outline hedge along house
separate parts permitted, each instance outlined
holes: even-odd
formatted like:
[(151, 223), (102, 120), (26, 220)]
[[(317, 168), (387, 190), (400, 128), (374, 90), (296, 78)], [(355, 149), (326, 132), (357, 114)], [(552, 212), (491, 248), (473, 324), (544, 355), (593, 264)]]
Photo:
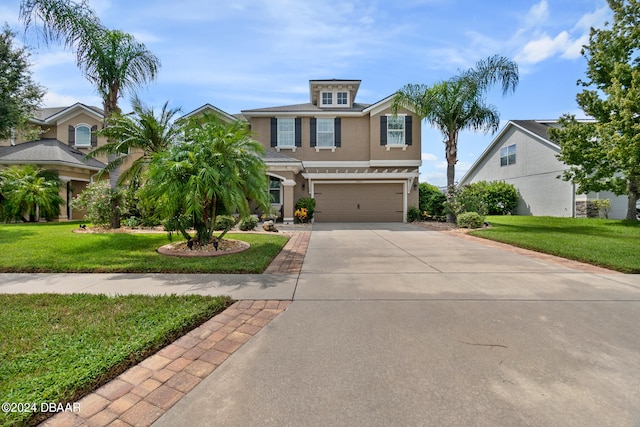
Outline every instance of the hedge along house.
[(412, 111), (401, 109), (396, 115), (391, 112), (392, 95), (374, 104), (366, 104), (355, 102), (361, 80), (313, 80), (309, 82), (310, 102), (302, 104), (243, 110), (242, 115), (249, 123), (256, 139), (265, 147), (272, 207), (282, 212), (284, 222), (293, 222), (296, 201), (304, 196), (316, 199), (315, 221), (331, 222), (406, 222), (408, 207), (418, 206), (418, 169), (421, 165), (421, 121)]
[(461, 186), (480, 181), (503, 181), (513, 185), (521, 194), (516, 214), (523, 215), (568, 217), (598, 217), (598, 210), (593, 202), (599, 199), (609, 199), (611, 203), (609, 219), (622, 219), (626, 217), (627, 199), (623, 196), (616, 196), (610, 192), (577, 194), (575, 184), (560, 179), (561, 174), (569, 167), (557, 158), (561, 148), (550, 140), (548, 132), (550, 128), (559, 126), (555, 120), (510, 120), (457, 184)]
[(106, 139), (96, 136), (95, 131), (102, 127), (104, 118), (103, 112), (99, 108), (77, 103), (69, 107), (45, 108), (38, 111), (29, 123), (42, 131), (39, 139), (31, 140), (17, 133), (8, 140), (0, 141), (0, 167), (8, 167), (12, 165), (30, 165), (56, 173), (61, 180), (60, 195), (66, 202), (61, 208), (56, 220), (61, 221), (83, 218), (84, 212), (73, 212), (70, 203), (74, 195), (79, 194), (95, 179), (95, 175), (106, 166), (104, 162), (92, 159), (84, 160), (85, 155), (93, 148), (106, 143)]

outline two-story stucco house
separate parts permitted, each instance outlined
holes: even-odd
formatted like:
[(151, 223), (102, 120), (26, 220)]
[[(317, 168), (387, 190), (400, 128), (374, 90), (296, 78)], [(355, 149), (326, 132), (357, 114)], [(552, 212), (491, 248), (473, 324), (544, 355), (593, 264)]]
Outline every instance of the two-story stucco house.
[(373, 104), (357, 103), (356, 98), (361, 80), (313, 80), (309, 81), (310, 101), (302, 104), (243, 110), (242, 115), (249, 123), (256, 139), (265, 147), (269, 179), (269, 190), (272, 196), (273, 207), (282, 211), (284, 222), (293, 221), (295, 202), (302, 197), (312, 197), (316, 200), (315, 221), (405, 222), (409, 206), (418, 206), (418, 169), (421, 164), (421, 120), (410, 111), (404, 109), (393, 115), (390, 110), (393, 95)]
[(57, 173), (61, 181), (60, 195), (66, 202), (61, 208), (57, 220), (82, 219), (83, 213), (73, 211), (70, 204), (73, 196), (82, 192), (100, 170), (106, 166), (104, 162), (92, 159), (85, 160), (84, 156), (93, 148), (106, 143), (105, 139), (93, 133), (102, 126), (104, 118), (103, 111), (99, 108), (77, 103), (68, 107), (42, 109), (30, 120), (31, 124), (41, 129), (42, 133), (39, 140), (26, 140), (24, 136), (17, 134), (8, 140), (0, 141), (0, 167), (29, 164)]
[(597, 199), (609, 199), (611, 203), (609, 219), (622, 219), (626, 217), (627, 199), (623, 196), (616, 196), (610, 192), (583, 194), (576, 193), (575, 185), (559, 178), (568, 167), (557, 158), (561, 148), (551, 140), (548, 132), (551, 127), (558, 127), (556, 120), (511, 120), (504, 127), (459, 182), (459, 186), (479, 181), (503, 181), (514, 185), (521, 195), (516, 213), (523, 215), (574, 217), (597, 216), (598, 213), (591, 202)]

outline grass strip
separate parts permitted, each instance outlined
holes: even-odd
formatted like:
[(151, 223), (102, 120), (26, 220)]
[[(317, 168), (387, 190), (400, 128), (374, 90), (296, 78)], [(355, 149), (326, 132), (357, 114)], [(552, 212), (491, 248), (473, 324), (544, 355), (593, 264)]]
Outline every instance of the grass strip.
[(620, 220), (612, 220), (589, 218), (569, 218), (522, 216), (491, 216), (486, 218), (492, 227), (470, 232), (472, 235), (510, 244), (516, 246), (600, 266), (627, 273), (640, 273), (640, 223)]
[(168, 234), (138, 234), (116, 233), (92, 234), (71, 232), (79, 226), (73, 223), (50, 223), (46, 224), (10, 224), (0, 225), (0, 245), (2, 252), (0, 259), (0, 272), (44, 273), (49, 272), (111, 272), (144, 273), (152, 272), (165, 273), (262, 273), (286, 243), (289, 237), (275, 234), (228, 233), (225, 238), (243, 240), (251, 245), (251, 249), (240, 253), (215, 257), (195, 258), (167, 257), (156, 252), (159, 247), (169, 243)]
[[(14, 294), (0, 296), (0, 392), (3, 402), (34, 403), (38, 409), (41, 403), (71, 403), (108, 381), (223, 310), (233, 302), (229, 297), (187, 296), (149, 296), (133, 295), (110, 297), (103, 295)], [(31, 425), (45, 417), (42, 413), (0, 413), (0, 426)]]

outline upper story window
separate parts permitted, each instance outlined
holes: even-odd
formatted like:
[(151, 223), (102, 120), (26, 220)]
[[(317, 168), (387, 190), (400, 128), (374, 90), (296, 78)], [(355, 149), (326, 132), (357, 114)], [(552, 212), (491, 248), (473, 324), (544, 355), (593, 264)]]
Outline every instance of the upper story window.
[(76, 125), (68, 125), (68, 144), (73, 146), (80, 147), (97, 147), (97, 136), (96, 132), (98, 127), (95, 125), (91, 127), (86, 124), (80, 124)]
[(321, 107), (349, 107), (349, 92), (345, 91), (328, 91), (324, 92), (321, 92)]
[(334, 147), (334, 118), (318, 118), (317, 121), (317, 147)]
[(295, 151), (296, 147), (301, 147), (301, 118), (275, 118), (271, 118), (271, 141), (270, 146), (275, 148), (278, 150), (282, 148), (291, 149)]
[(75, 127), (75, 145), (81, 147), (91, 147), (91, 128), (87, 125), (79, 125)]
[(386, 115), (380, 117), (380, 145), (385, 146), (388, 150), (392, 147), (399, 147), (406, 151), (407, 146), (412, 145), (412, 116), (408, 115)]
[(516, 162), (516, 146), (517, 145), (513, 144), (506, 147), (502, 147), (500, 150), (500, 166), (505, 166), (517, 163)]
[(332, 151), (341, 146), (341, 118), (310, 118), (310, 146), (315, 147), (316, 151), (323, 149), (331, 149)]
[(405, 116), (387, 116), (387, 145), (405, 145)]
[(295, 146), (295, 122), (293, 118), (278, 118), (278, 137), (277, 141), (279, 146), (286, 147), (291, 147)]

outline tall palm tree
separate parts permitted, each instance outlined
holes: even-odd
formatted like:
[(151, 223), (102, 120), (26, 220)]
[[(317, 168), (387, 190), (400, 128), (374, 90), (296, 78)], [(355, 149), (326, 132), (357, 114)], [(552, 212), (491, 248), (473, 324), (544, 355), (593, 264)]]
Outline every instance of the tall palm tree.
[(109, 173), (113, 170), (120, 169), (122, 165), (130, 164), (119, 177), (118, 185), (121, 185), (126, 182), (133, 183), (140, 183), (143, 175), (151, 159), (155, 154), (168, 149), (177, 139), (181, 131), (173, 119), (180, 110), (179, 108), (169, 108), (167, 101), (163, 106), (158, 114), (150, 107), (145, 106), (135, 95), (132, 100), (133, 114), (124, 115), (117, 113), (107, 120), (107, 126), (97, 133), (107, 137), (109, 142), (91, 151), (88, 156), (94, 158), (103, 155), (109, 155), (112, 159), (104, 169), (97, 175), (99, 179), (103, 173)]
[[(457, 161), (457, 147), (459, 132), (463, 130), (483, 131), (495, 133), (499, 129), (500, 117), (496, 107), (486, 103), (485, 97), (488, 90), (497, 83), (501, 84), (504, 95), (515, 91), (519, 80), (517, 63), (507, 58), (496, 55), (477, 62), (476, 66), (460, 73), (453, 77), (430, 86), (422, 84), (408, 84), (398, 91), (393, 100), (392, 108), (394, 112), (400, 107), (410, 108), (439, 130), (444, 138), (447, 167), (447, 184), (448, 192), (452, 191), (455, 185), (455, 165)], [(453, 217), (448, 214), (448, 221), (453, 221)]]
[(237, 121), (232, 123), (225, 122), (212, 115), (190, 119), (184, 126), (184, 141), (155, 156), (150, 165), (147, 184), (158, 200), (166, 219), (181, 218), (187, 221), (176, 221), (176, 228), (185, 238), (190, 239), (187, 229), (193, 227), (196, 232), (195, 240), (197, 244), (206, 245), (212, 238), (216, 220), (218, 206), (223, 206), (227, 212), (237, 211), (242, 216), (248, 216), (250, 212), (249, 199), (265, 210), (269, 205), (265, 165), (260, 155), (265, 151), (260, 144), (252, 139), (246, 122)]
[[(103, 26), (95, 13), (84, 1), (77, 3), (70, 0), (23, 0), (20, 9), (20, 18), (25, 24), (25, 29), (38, 28), (41, 39), (47, 44), (62, 42), (66, 48), (75, 52), (77, 65), (89, 81), (93, 83), (102, 99), (105, 118), (107, 120), (114, 114), (119, 112), (118, 101), (124, 90), (133, 90), (155, 79), (160, 65), (158, 58), (130, 34), (117, 30), (111, 30)], [(110, 176), (111, 187), (115, 188), (119, 172), (115, 168)]]

